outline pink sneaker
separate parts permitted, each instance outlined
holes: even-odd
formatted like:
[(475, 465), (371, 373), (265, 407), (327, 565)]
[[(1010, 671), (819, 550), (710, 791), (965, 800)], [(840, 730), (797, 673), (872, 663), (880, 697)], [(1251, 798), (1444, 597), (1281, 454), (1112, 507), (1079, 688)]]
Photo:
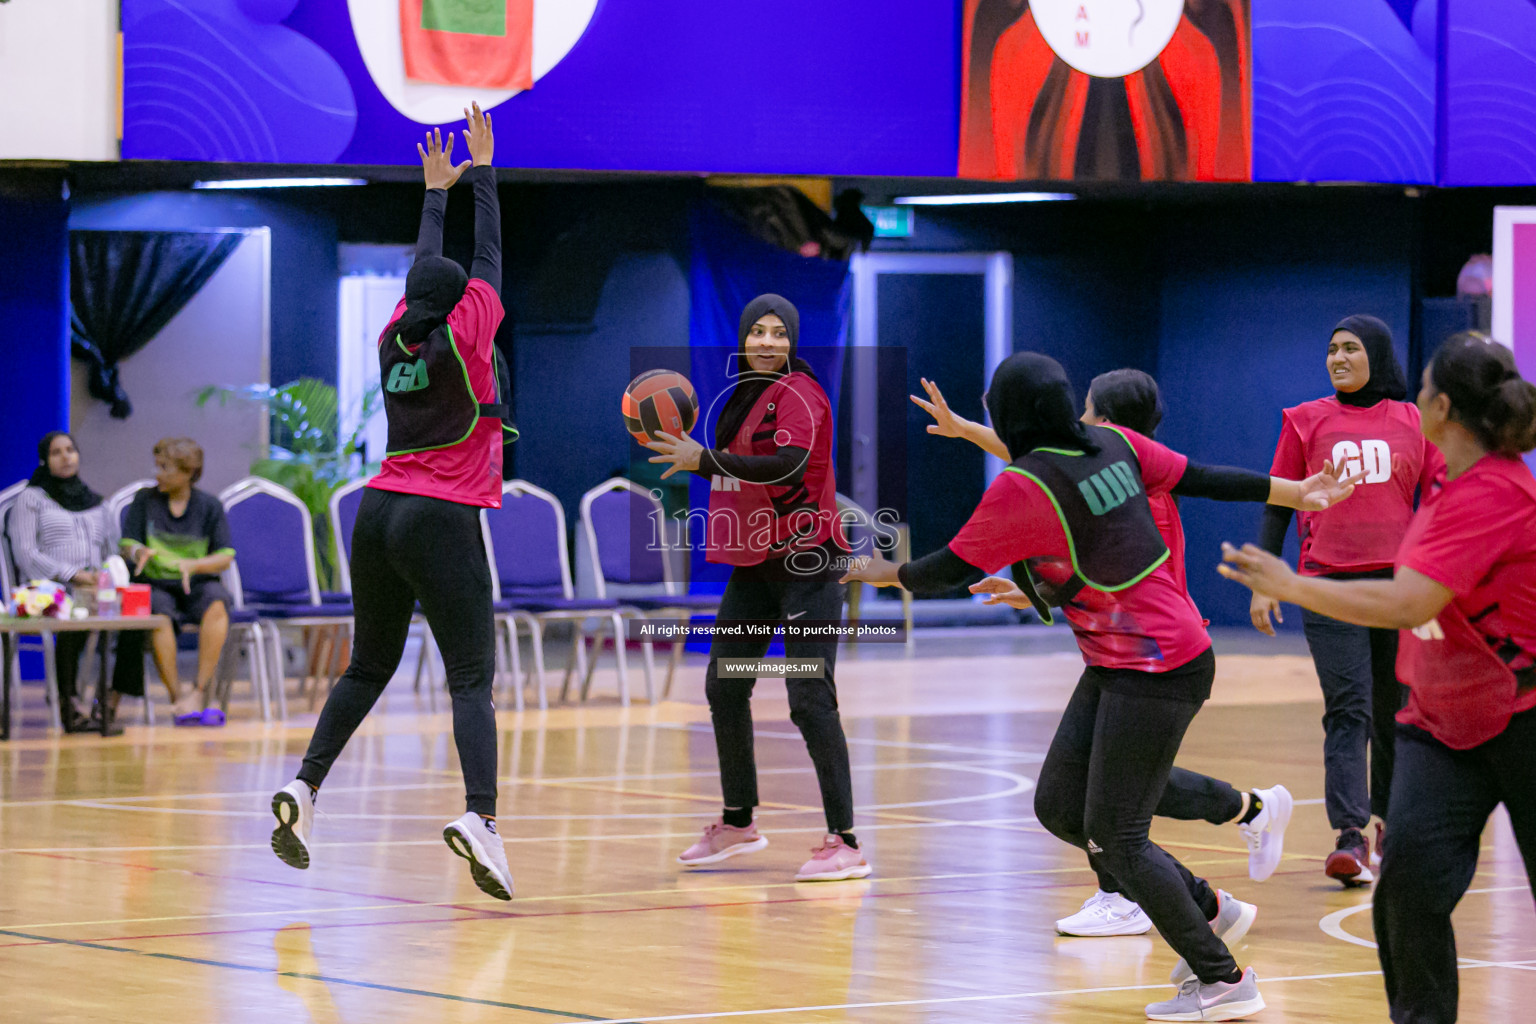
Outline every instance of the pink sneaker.
[(692, 867), (715, 864), (735, 856), (760, 850), (768, 845), (767, 839), (758, 833), (755, 822), (744, 828), (726, 825), (720, 820), (706, 827), (701, 838), (676, 858), (679, 864)]
[(831, 881), (864, 878), (870, 874), (872, 869), (860, 850), (847, 846), (843, 839), (835, 834), (828, 834), (822, 846), (814, 850), (812, 858), (803, 865), (796, 874), (796, 881)]

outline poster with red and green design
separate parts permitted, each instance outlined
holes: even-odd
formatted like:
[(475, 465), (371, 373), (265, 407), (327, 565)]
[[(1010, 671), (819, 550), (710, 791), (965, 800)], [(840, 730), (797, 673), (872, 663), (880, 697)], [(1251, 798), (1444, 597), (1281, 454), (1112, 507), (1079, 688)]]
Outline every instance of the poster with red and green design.
[(525, 91), (533, 85), (533, 0), (400, 0), (401, 35), (406, 80), (457, 86)]

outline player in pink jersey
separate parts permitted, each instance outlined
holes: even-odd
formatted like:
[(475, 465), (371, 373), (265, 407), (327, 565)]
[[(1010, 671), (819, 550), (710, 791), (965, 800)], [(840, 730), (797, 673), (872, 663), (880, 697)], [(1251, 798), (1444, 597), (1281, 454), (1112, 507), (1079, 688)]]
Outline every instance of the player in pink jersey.
[(1084, 656), (1085, 670), (1058, 726), (1036, 783), (1035, 816), (1053, 834), (1090, 854), (1124, 887), (1182, 959), (1175, 971), (1176, 998), (1145, 1008), (1153, 1020), (1235, 1020), (1264, 1008), (1253, 970), (1240, 970), (1223, 938), (1246, 931), (1255, 910), (1211, 888), (1150, 839), (1149, 829), (1185, 732), (1210, 692), (1216, 664), (1201, 615), (1167, 565), (1169, 554), (1152, 516), (1146, 495), (1163, 492), (1324, 508), (1348, 496), (1351, 487), (1326, 472), (1304, 481), (1282, 480), (1241, 470), (1196, 466), (1183, 456), (1130, 430), (1081, 423), (1066, 374), (1054, 360), (1035, 353), (1014, 353), (995, 372), (984, 400), (996, 434), (1013, 461), (994, 481), (959, 534), (945, 548), (898, 566), (880, 557), (860, 560), (844, 578), (928, 594), (974, 583), (1006, 566), (1025, 562), (1021, 582), (1036, 605), (1060, 605)]
[[(1239, 792), (1227, 782), (1174, 766), (1156, 810), (1157, 816), (1181, 820), (1205, 820), (1212, 824), (1236, 823), (1250, 850), (1250, 877), (1261, 882), (1272, 874), (1282, 857), (1284, 836), (1292, 811), (1292, 796), (1283, 786)], [(1155, 379), (1140, 370), (1126, 368), (1102, 374), (1092, 380), (1081, 419), (1085, 424), (1122, 426), (1151, 439), (1163, 419), (1164, 409)], [(1100, 884), (1077, 913), (1055, 922), (1061, 934), (1092, 937), (1141, 934), (1151, 929), (1151, 921), (1136, 903), (1130, 900), (1113, 876), (1090, 858)], [(963, 437), (1004, 459), (1008, 451), (992, 429), (954, 414), (935, 383), (922, 379), (928, 400), (911, 395), (912, 400), (936, 419), (929, 431), (941, 436)], [(1184, 534), (1176, 497), (1168, 491), (1146, 494), (1152, 517), (1169, 551), (1168, 570), (1187, 593)], [(990, 593), (987, 603), (999, 603), (1004, 598)]]
[(1393, 1022), (1400, 1024), (1449, 1024), (1457, 1019), (1458, 967), (1451, 916), (1478, 868), (1480, 839), (1496, 806), (1505, 804), (1529, 881), (1536, 878), (1536, 624), (1536, 480), (1519, 455), (1536, 447), (1536, 387), (1519, 376), (1510, 350), (1469, 332), (1448, 339), (1425, 370), (1417, 403), (1424, 435), (1443, 452), (1445, 471), (1427, 491), (1395, 555), (1391, 578), (1350, 582), (1291, 572), (1282, 560), (1252, 545), (1226, 549), (1222, 573), (1265, 595), (1353, 624), (1401, 631), (1397, 668), (1411, 695), (1397, 719), (1395, 776), (1387, 810), (1387, 840), (1373, 902), (1374, 930)]
[[(291, 867), (308, 868), (314, 800), (329, 771), (397, 670), (418, 603), (442, 655), (453, 712), (453, 732), (466, 790), (466, 812), (442, 830), (450, 850), (467, 860), (476, 886), (496, 899), (511, 900), (513, 885), (496, 825), (497, 739), (492, 692), (495, 664), (492, 582), (480, 524), (480, 508), (500, 506), (504, 407), (496, 385), (494, 337), (502, 318), (500, 213), (493, 159), (492, 121), (476, 105), (466, 112), (465, 140), (473, 160), (452, 164), (452, 132), (445, 147), (436, 129), (420, 152), (426, 188), (415, 260), (406, 279), (405, 295), (378, 343), (389, 448), (380, 474), (370, 481), (358, 509), (351, 552), (355, 629), (351, 664), (326, 699), (296, 780), (275, 793), (271, 804), (278, 823), (270, 841), (275, 854)], [(476, 244), (469, 272), (441, 254), (447, 191), (463, 174), (474, 186)]]
[[(1328, 343), (1327, 368), (1336, 394), (1286, 409), (1271, 473), (1303, 476), (1330, 461), (1344, 473), (1364, 473), (1348, 508), (1299, 513), (1300, 573), (1344, 579), (1390, 578), (1394, 556), (1413, 513), (1415, 492), (1425, 490), (1443, 461), (1421, 433), (1418, 409), (1406, 400), (1407, 388), (1386, 324), (1371, 316), (1349, 316), (1336, 325)], [(1395, 672), (1397, 633), (1346, 623), (1303, 609), (1303, 625), (1325, 699), (1325, 804), (1331, 827), (1338, 831), (1335, 848), (1325, 860), (1325, 873), (1348, 886), (1370, 883), (1382, 833), (1378, 824), (1376, 857), (1364, 832), (1372, 816), (1385, 819), (1393, 765), (1393, 719), (1404, 697)], [(1293, 511), (1272, 507), (1265, 511), (1258, 543), (1279, 556)], [(1281, 617), (1278, 601), (1255, 593), (1250, 609), (1255, 627), (1273, 636), (1270, 616)]]
[[(785, 629), (785, 654), (795, 661), (821, 660), (821, 671), (784, 679), (793, 721), (802, 734), (818, 777), (827, 828), (822, 842), (795, 875), (798, 881), (835, 881), (867, 877), (872, 869), (853, 831), (854, 810), (848, 752), (838, 708), (834, 670), (838, 644), (835, 635), (791, 636), (791, 629), (840, 623), (846, 589), (838, 580), (848, 547), (836, 503), (833, 409), (810, 366), (798, 353), (800, 315), (789, 299), (770, 293), (754, 298), (741, 313), (732, 388), (715, 424), (715, 448), (705, 448), (690, 437), (662, 434), (650, 462), (671, 464), (663, 477), (684, 469), (711, 480), (706, 536), (708, 561), (733, 566), (715, 619), (719, 627), (772, 623)], [(769, 636), (715, 636), (711, 644), (705, 687), (716, 741), (723, 799), (722, 816), (676, 859), (687, 867), (705, 867), (767, 846), (753, 819), (758, 797), (751, 704), (756, 679), (721, 676), (721, 660), (762, 659), (771, 641)]]

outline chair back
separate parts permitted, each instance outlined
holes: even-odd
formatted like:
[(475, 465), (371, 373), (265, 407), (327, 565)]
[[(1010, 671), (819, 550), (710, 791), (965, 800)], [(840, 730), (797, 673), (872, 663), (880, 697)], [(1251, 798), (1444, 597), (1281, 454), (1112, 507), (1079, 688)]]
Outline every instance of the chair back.
[(352, 591), (350, 572), (350, 561), (353, 532), (367, 479), (360, 479), (345, 484), (334, 493), (329, 501), (330, 525), (338, 560), (339, 580), (342, 591), (350, 595)]
[(668, 595), (680, 594), (683, 590), (673, 578), (664, 506), (650, 491), (627, 479), (612, 478), (587, 491), (582, 497), (580, 509), (582, 537), (587, 545), (598, 597), (606, 598), (608, 584), (651, 586)]
[(482, 523), (499, 599), (572, 599), (574, 595), (563, 508), (555, 495), (524, 480), (516, 479), (504, 483), (501, 508), (482, 510)]
[(0, 609), (10, 600), (11, 591), (21, 582), (16, 577), (16, 565), (11, 547), (9, 528), (11, 510), (15, 502), (29, 482), (24, 479), (0, 491)]
[(116, 519), (121, 534), (125, 520), (127, 510), (135, 495), (143, 488), (156, 486), (158, 482), (150, 477), (132, 482), (117, 490), (105, 500), (109, 516)]
[(269, 480), (249, 476), (222, 491), (219, 497), (224, 507), (239, 566), (238, 576), (245, 602), (320, 605), (320, 593), (316, 571), (312, 522), (307, 506), (293, 492)]

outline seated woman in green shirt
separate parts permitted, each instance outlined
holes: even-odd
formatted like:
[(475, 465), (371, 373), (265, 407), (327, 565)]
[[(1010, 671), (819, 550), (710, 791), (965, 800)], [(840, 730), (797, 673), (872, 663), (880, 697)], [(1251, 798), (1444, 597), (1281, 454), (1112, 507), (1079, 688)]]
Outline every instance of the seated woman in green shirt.
[[(170, 694), (176, 725), (224, 725), (224, 711), (207, 705), (208, 691), (228, 632), (231, 597), (218, 578), (235, 556), (223, 507), (215, 497), (192, 486), (202, 474), (203, 450), (188, 438), (166, 438), (154, 445), (157, 486), (140, 490), (132, 500), (123, 523), (122, 552), (133, 569), (134, 581), (151, 585), (151, 611), (170, 617), (172, 625), (153, 632), (151, 639), (155, 664)], [(178, 680), (176, 636), (187, 622), (198, 625), (198, 664), (196, 686), (182, 690)], [(123, 633), (118, 652), (125, 676), (137, 674), (137, 688), (125, 687), (131, 692), (143, 694), (142, 633)]]

